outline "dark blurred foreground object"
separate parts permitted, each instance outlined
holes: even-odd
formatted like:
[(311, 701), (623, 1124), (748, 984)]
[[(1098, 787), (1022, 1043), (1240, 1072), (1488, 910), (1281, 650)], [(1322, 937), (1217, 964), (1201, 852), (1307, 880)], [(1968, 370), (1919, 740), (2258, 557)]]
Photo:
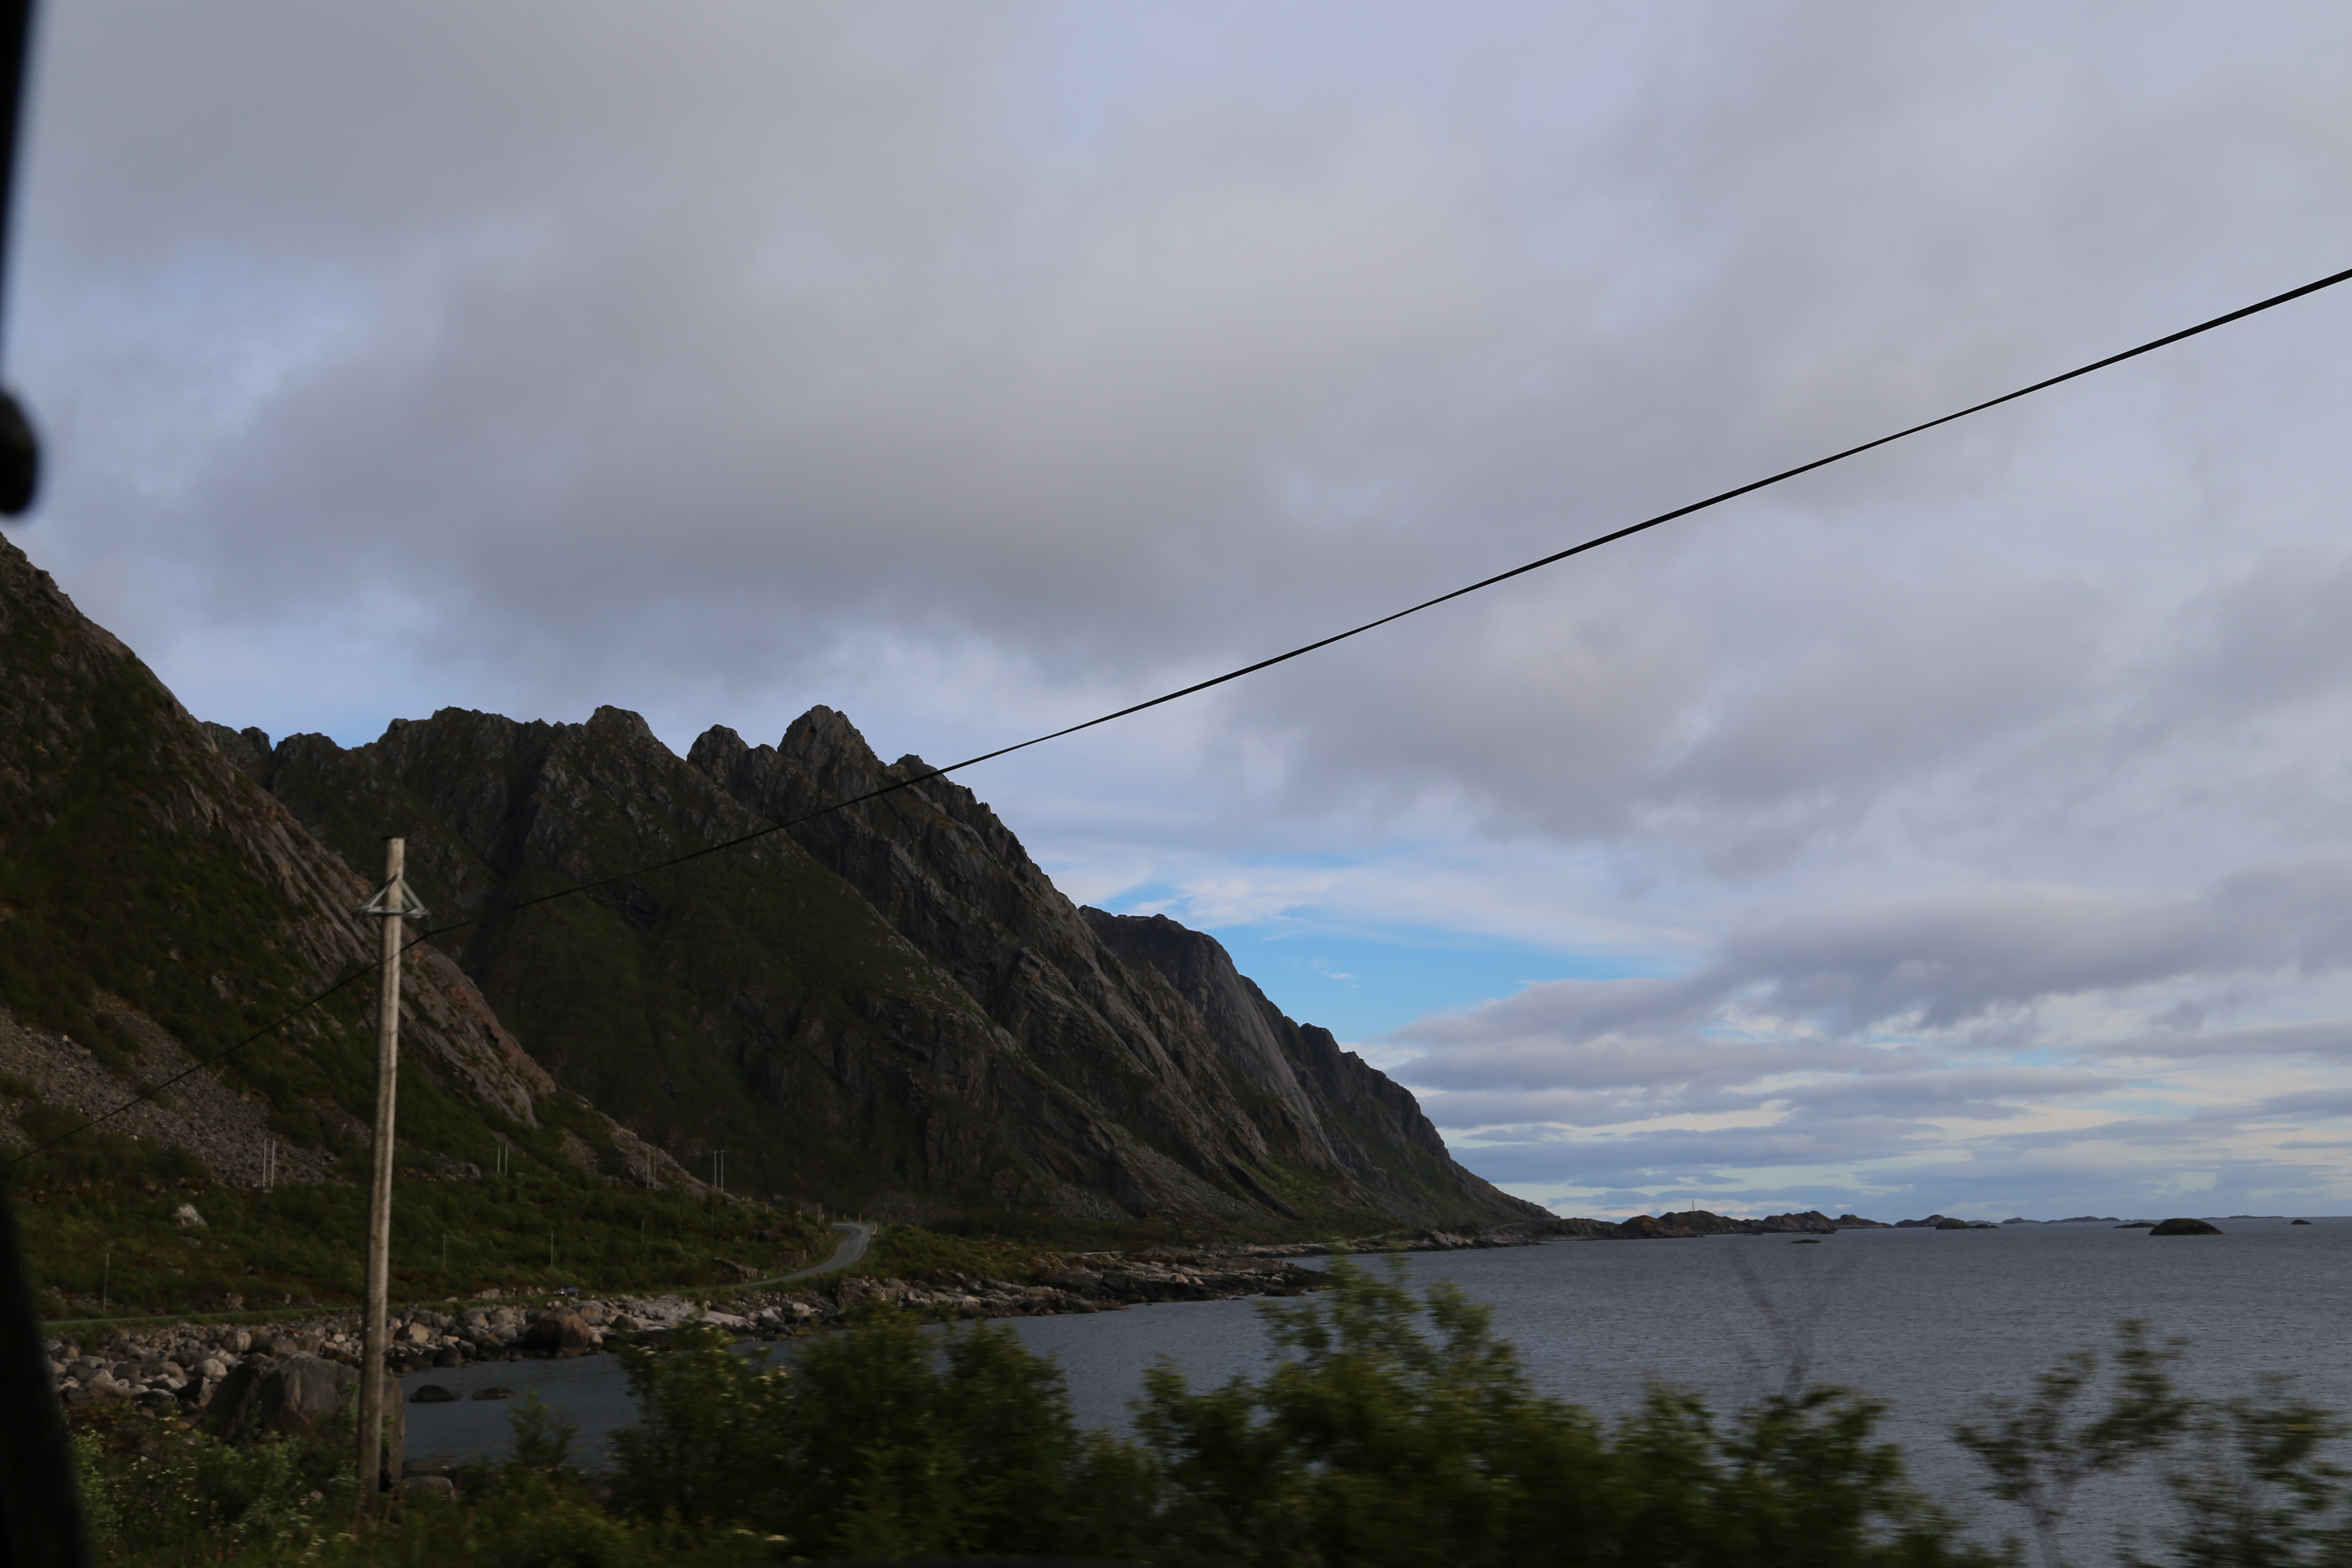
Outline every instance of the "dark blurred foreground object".
[(20, 405), (13, 395), (0, 389), (0, 515), (19, 516), (27, 510), (37, 494), (40, 461), (37, 439)]
[[(29, 52), (33, 0), (0, 0), (0, 307), (5, 307), (16, 150)], [(0, 389), (0, 515), (18, 516), (29, 508), (37, 491), (39, 470), (38, 445), (29, 420), (13, 395)]]
[(821, 1559), (809, 1562), (806, 1568), (1136, 1568), (1132, 1564), (1096, 1559), (994, 1556), (971, 1558), (926, 1557), (894, 1559)]
[[(0, 1561), (12, 1568), (89, 1568), (90, 1559), (60, 1406), (54, 1389), (32, 1281), (26, 1267), (5, 1164), (0, 1164)], [(32, 16), (31, 0), (0, 0), (0, 269), (5, 269), (16, 140)], [(29, 424), (13, 398), (0, 395), (0, 512), (16, 516), (28, 506), (37, 485), (37, 451)]]
[(33, 1288), (26, 1265), (5, 1166), (0, 1166), (0, 1561), (14, 1568), (88, 1568), (90, 1562), (61, 1410), (55, 1394)]

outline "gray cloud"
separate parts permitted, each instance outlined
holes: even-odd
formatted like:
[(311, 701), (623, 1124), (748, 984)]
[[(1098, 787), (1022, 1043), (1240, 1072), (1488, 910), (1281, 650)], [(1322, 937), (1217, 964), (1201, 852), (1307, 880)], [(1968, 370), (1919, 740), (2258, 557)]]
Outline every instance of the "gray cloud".
[[(1698, 33), (1502, 10), (1331, 54), (1318, 7), (1264, 25), (1257, 69), (1202, 71), (1183, 50), (1044, 7), (539, 8), (332, 12), (256, 2), (194, 16), (60, 13), (51, 35), (27, 239), (28, 354), (59, 438), (58, 534), (105, 532), (87, 588), (224, 625), (393, 595), (416, 622), (400, 643), (444, 681), (583, 707), (640, 689), (819, 689), (891, 648), (985, 660), (1036, 701), (1196, 672), (1987, 390), (2279, 282), (2286, 257), (2333, 257), (2310, 195), (2341, 184), (2333, 81), (2189, 13), (2005, 11), (1873, 20), (1813, 7), (1765, 17), (1728, 6)], [(2094, 479), (2008, 417), (1441, 617), (1236, 697), (1232, 717), (1300, 801), (1461, 795), (1497, 827), (1709, 840), (1727, 866), (1759, 863), (2005, 747), (2047, 745), (2142, 659), (2147, 596), (2208, 573), (2179, 538), (2213, 508), (2167, 505), (2160, 547), (2117, 583), (2098, 545), (2152, 521), (2132, 500), (2057, 521), (2014, 486), (2056, 465), (2056, 495)], [(2179, 475), (2137, 400), (2200, 374), (2185, 363), (2039, 416)], [(2148, 30), (2204, 63), (2189, 81), (2105, 70), (2108, 47)], [(2217, 634), (2208, 679), (2236, 697), (2280, 658)], [(2216, 352), (2294, 374), (2316, 314), (2295, 334)], [(2304, 55), (2341, 26), (2312, 9)], [(2168, 430), (2210, 410), (2157, 407)]]
[[(2241, 972), (2329, 971), (2352, 962), (2352, 857), (2331, 855), (2243, 869), (2188, 898), (2144, 897), (2052, 887), (1994, 885), (1943, 890), (1896, 902), (1865, 902), (1758, 920), (1731, 931), (1710, 959), (1680, 979), (1549, 982), (1459, 1015), (1423, 1019), (1399, 1032), (1397, 1039), (1481, 1061), (1582, 1061), (1590, 1047), (1561, 1055), (1559, 1046), (1626, 1032), (1690, 1026), (1729, 1007), (1845, 1035), (1896, 1022), (1945, 1030), (1996, 1012), (2076, 995)], [(1790, 1047), (1777, 1042), (1759, 1055), (1760, 1071), (1770, 1068)]]
[[(364, 737), (390, 717), (453, 702), (556, 718), (619, 701), (680, 740), (715, 721), (761, 733), (823, 700), (930, 754), (1067, 722), (2334, 269), (2352, 245), (2352, 17), (2321, 4), (2270, 7), (2262, 28), (2198, 7), (1759, 8), (1196, 6), (1153, 14), (1052, 5), (319, 6), (228, 0), (197, 10), (62, 7), (47, 17), (11, 346), (56, 458), (51, 501), (22, 540), (208, 717)], [(1423, 1082), (1476, 1126), (1710, 1118), (1754, 1126), (1644, 1133), (1614, 1192), (1657, 1150), (1762, 1162), (1929, 1158), (1950, 1122), (2097, 1101), (2158, 1144), (2179, 1135), (2117, 1098), (2229, 1061), (2335, 1062), (2341, 1032), (2289, 1016), (2351, 952), (2352, 562), (2340, 524), (2352, 294), (2309, 303), (1654, 534), (978, 782), (1047, 858), (1083, 831), (1098, 863), (1223, 858), (1486, 838), (1575, 862), (1557, 899), (1673, 979), (1559, 983), (1403, 1030)], [(2068, 1033), (2041, 1015), (2145, 993), (2188, 1013)], [(2033, 1170), (2040, 1143), (1972, 1142)], [(1493, 1156), (1559, 1168), (1541, 1141)]]

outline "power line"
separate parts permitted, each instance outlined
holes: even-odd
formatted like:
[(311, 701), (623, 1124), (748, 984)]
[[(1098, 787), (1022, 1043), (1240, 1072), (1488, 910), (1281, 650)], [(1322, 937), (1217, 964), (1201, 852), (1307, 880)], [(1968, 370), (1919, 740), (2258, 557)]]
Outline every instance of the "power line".
[[(612, 886), (752, 843), (848, 807), (1202, 692), (1327, 647), (1414, 615), (1680, 519), (1888, 445), (2146, 354), (2351, 280), (2351, 268), (2053, 376), (1637, 521), (1324, 637), (1127, 707), (849, 796), (764, 828), (614, 876), (583, 882), (432, 928), (413, 938), (401, 951), (447, 932), (520, 912), (552, 900)], [(278, 1029), (375, 969), (373, 963), (315, 994), (274, 1022), (114, 1109), (12, 1158), (11, 1165), (131, 1109), (204, 1068), (215, 1064)]]

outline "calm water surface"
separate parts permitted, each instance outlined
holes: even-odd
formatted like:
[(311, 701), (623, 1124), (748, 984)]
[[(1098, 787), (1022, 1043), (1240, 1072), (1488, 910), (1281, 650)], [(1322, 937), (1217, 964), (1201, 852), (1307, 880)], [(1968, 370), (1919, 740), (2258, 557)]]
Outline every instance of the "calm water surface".
[[(1494, 1309), (1497, 1331), (1516, 1343), (1542, 1391), (1607, 1413), (1631, 1408), (1653, 1379), (1696, 1389), (1727, 1410), (1779, 1389), (1792, 1356), (1810, 1357), (1813, 1378), (1860, 1389), (1892, 1402), (1885, 1434), (1909, 1450), (1916, 1477), (1937, 1491), (1971, 1486), (1975, 1472), (1944, 1434), (1981, 1394), (2017, 1393), (2061, 1351), (2108, 1340), (2115, 1321), (2134, 1316), (2193, 1344), (2178, 1374), (2194, 1391), (2220, 1396), (2251, 1391), (2262, 1372), (2291, 1373), (2304, 1396), (2352, 1413), (2352, 1218), (2294, 1226), (2280, 1219), (2221, 1220), (2222, 1237), (2166, 1237), (2091, 1225), (2011, 1226), (1990, 1231), (1854, 1230), (1807, 1246), (1771, 1237), (1644, 1242), (1565, 1242), (1539, 1247), (1406, 1257), (1414, 1279), (1449, 1279)], [(1063, 1365), (1082, 1423), (1123, 1426), (1146, 1366), (1165, 1354), (1200, 1384), (1260, 1370), (1269, 1355), (1253, 1300), (1137, 1307), (1118, 1313), (1011, 1321), (1024, 1341)], [(488, 1383), (536, 1391), (582, 1426), (583, 1458), (602, 1457), (610, 1430), (632, 1418), (615, 1357), (413, 1374), (464, 1393)], [(505, 1446), (508, 1404), (408, 1405), (409, 1453), (492, 1453)]]

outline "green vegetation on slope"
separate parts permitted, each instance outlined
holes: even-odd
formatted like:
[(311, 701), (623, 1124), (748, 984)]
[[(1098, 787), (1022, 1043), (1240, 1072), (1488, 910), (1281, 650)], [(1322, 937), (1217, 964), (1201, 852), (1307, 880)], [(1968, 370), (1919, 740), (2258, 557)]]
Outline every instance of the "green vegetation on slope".
[[(208, 1182), (202, 1163), (185, 1151), (114, 1134), (83, 1134), (20, 1163), (13, 1181), (25, 1241), (48, 1316), (145, 1315), (355, 1305), (362, 1289), (364, 1195), (359, 1186), (332, 1181), (252, 1193)], [(766, 1276), (825, 1256), (837, 1237), (812, 1216), (700, 1194), (637, 1190), (579, 1173), (562, 1159), (554, 1131), (512, 1128), (511, 1173), (442, 1181), (411, 1171), (395, 1182), (393, 1293), (397, 1300), (433, 1300), (472, 1295), (487, 1288), (536, 1293), (572, 1284), (600, 1291), (708, 1289), (743, 1278), (735, 1264)], [(36, 1106), (26, 1122), (37, 1134), (62, 1114)], [(194, 1205), (205, 1225), (184, 1227), (173, 1217), (183, 1204)]]
[[(14, 728), (0, 802), (0, 1006), (25, 1023), (65, 1035), (121, 1071), (138, 1047), (101, 993), (121, 999), (203, 1056), (220, 1050), (290, 1008), (321, 980), (291, 954), (287, 925), (306, 912), (256, 873), (232, 826), (240, 807), (259, 808), (260, 801), (200, 797), (172, 733), (184, 723), (168, 692), (142, 665), (127, 658), (93, 661), (58, 621), (24, 613), (0, 617), (0, 696)], [(311, 1142), (329, 1136), (301, 1108), (306, 1097), (321, 1093), (352, 1110), (357, 1065), (368, 1059), (359, 995), (347, 993), (289, 1026), (288, 1041), (239, 1057), (232, 1068), (290, 1119), (285, 1133)]]

